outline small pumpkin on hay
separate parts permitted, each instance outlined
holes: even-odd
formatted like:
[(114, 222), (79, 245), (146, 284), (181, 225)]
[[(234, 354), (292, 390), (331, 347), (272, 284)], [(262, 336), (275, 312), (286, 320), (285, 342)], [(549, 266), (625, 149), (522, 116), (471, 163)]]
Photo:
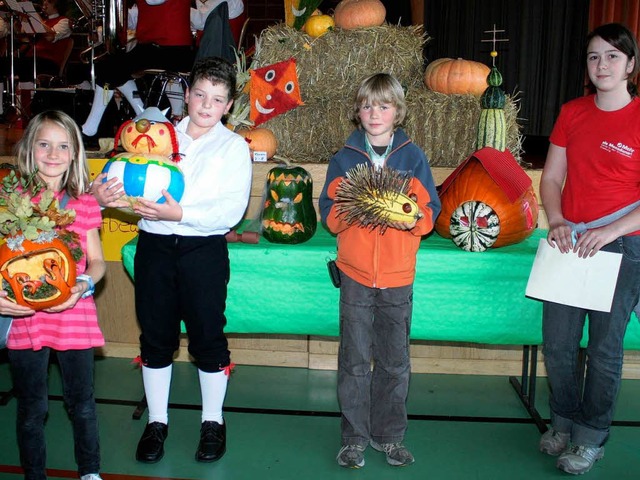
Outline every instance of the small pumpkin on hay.
[(489, 147), (485, 147), (475, 152), (456, 168), (438, 189), (443, 209), (436, 221), (435, 230), (443, 237), (452, 239), (455, 244), (465, 251), (480, 252), (491, 247), (495, 248), (517, 243), (529, 237), (535, 230), (539, 212), (538, 202), (530, 178), (507, 149), (503, 152)]
[[(166, 202), (161, 190), (166, 190), (178, 203), (184, 192), (184, 177), (178, 165), (180, 158), (174, 127), (157, 107), (149, 107), (134, 119), (124, 122), (120, 127), (115, 138), (114, 153), (118, 147), (118, 140), (126, 151), (111, 157), (101, 171), (108, 174), (104, 182), (116, 177), (122, 183), (125, 194), (123, 198), (132, 208), (136, 201), (136, 198), (141, 197), (159, 203)], [(131, 208), (121, 208), (131, 213)]]

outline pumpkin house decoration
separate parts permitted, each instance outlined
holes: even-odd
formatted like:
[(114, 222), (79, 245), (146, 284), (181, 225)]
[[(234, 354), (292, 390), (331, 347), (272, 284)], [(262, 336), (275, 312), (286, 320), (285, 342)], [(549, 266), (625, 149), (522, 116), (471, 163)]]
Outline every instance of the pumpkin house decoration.
[(503, 152), (489, 147), (485, 147), (475, 152), (456, 168), (439, 188), (442, 209), (435, 225), (435, 230), (443, 237), (452, 239), (455, 244), (465, 251), (474, 252), (482, 252), (491, 247), (495, 248), (520, 242), (530, 236), (536, 227), (539, 211), (538, 202), (530, 178), (507, 149)]
[(308, 171), (299, 166), (281, 164), (271, 169), (267, 174), (265, 189), (265, 200), (261, 215), (262, 236), (270, 242), (274, 243), (293, 244), (303, 243), (308, 240), (314, 235), (317, 225), (317, 214), (313, 204), (312, 194), (313, 186), (312, 178)]
[(441, 58), (433, 61), (426, 68), (424, 74), (424, 84), (431, 90), (445, 94), (470, 94), (478, 96), (482, 95), (487, 86), (487, 80), (490, 70), (488, 66), (479, 62), (463, 59)]
[[(137, 198), (141, 197), (159, 203), (166, 202), (161, 190), (165, 190), (179, 203), (184, 191), (184, 177), (177, 164), (179, 160), (178, 147), (174, 127), (157, 107), (150, 107), (135, 118), (122, 123), (115, 138), (114, 152), (118, 147), (118, 139), (126, 151), (109, 158), (102, 171), (107, 174), (105, 182), (115, 177), (122, 183), (125, 194), (123, 198), (132, 208)], [(132, 212), (131, 208), (124, 208), (125, 211)]]
[(399, 222), (411, 222), (421, 218), (422, 214), (416, 202), (416, 197), (409, 192), (409, 188), (411, 177), (406, 174), (387, 167), (379, 168), (370, 167), (364, 164), (360, 164), (347, 172), (345, 178), (336, 189), (335, 203), (338, 216), (342, 216), (349, 225), (357, 223), (364, 227), (371, 229), (379, 228), (382, 234), (390, 223)]
[(348, 30), (370, 27), (379, 26), (385, 22), (386, 16), (386, 9), (383, 3), (379, 0), (342, 0), (336, 7), (334, 13), (334, 20), (337, 27)]
[(76, 282), (76, 263), (83, 255), (78, 234), (64, 228), (75, 220), (75, 211), (61, 208), (53, 191), (47, 189), (35, 180), (35, 176), (25, 179), (17, 177), (14, 171), (2, 178), (2, 186), (0, 194), (0, 233), (3, 239), (0, 249), (0, 272), (3, 290), (7, 291), (7, 298), (21, 305), (29, 307), (37, 311), (60, 305), (70, 297), (72, 288)]

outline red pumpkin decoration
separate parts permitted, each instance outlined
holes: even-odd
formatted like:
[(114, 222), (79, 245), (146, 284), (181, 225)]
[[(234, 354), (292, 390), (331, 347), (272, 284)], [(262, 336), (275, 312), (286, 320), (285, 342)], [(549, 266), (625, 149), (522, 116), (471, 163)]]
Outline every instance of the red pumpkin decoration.
[(336, 26), (346, 30), (369, 27), (378, 26), (383, 24), (386, 18), (386, 10), (384, 4), (379, 0), (342, 0), (336, 7), (334, 13), (334, 20)]
[(35, 310), (41, 310), (59, 305), (68, 299), (71, 294), (71, 288), (76, 282), (76, 264), (67, 246), (57, 237), (46, 243), (37, 243), (27, 240), (23, 240), (21, 249), (11, 250), (6, 241), (0, 246), (0, 271), (3, 281), (3, 288), (10, 292), (9, 299), (21, 305), (29, 307)]
[(424, 82), (427, 87), (434, 91), (446, 94), (471, 94), (479, 96), (483, 94), (487, 87), (487, 78), (491, 70), (488, 66), (482, 63), (463, 59), (440, 58), (433, 61), (427, 66), (424, 75)]
[(441, 236), (452, 239), (461, 249), (469, 251), (483, 251), (490, 247), (499, 247), (520, 242), (530, 236), (536, 227), (539, 211), (538, 203), (530, 178), (518, 164), (509, 151), (501, 152), (495, 149), (487, 147), (476, 152), (461, 164), (445, 181), (440, 188), (440, 197), (442, 204), (442, 210), (436, 222), (435, 229)]

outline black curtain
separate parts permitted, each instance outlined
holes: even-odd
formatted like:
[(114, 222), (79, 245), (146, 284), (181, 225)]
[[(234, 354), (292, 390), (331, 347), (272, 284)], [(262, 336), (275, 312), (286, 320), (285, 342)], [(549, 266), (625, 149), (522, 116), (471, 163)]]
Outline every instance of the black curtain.
[(506, 30), (495, 38), (507, 38), (509, 42), (497, 42), (496, 47), (498, 54), (496, 65), (503, 75), (505, 92), (516, 95), (520, 102), (519, 118), (525, 135), (549, 136), (562, 103), (584, 94), (585, 60), (583, 50), (588, 27), (589, 0), (425, 0), (425, 30), (432, 39), (425, 45), (425, 56), (426, 62), (442, 57), (461, 58), (478, 61), (491, 66), (492, 43), (481, 41), (491, 39), (493, 34), (484, 32), (494, 29)]

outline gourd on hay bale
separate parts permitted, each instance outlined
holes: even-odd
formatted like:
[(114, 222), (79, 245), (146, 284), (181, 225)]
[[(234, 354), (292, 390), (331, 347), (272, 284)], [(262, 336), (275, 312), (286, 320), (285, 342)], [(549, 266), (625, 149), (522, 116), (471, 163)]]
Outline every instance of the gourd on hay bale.
[(352, 91), (364, 77), (380, 71), (391, 73), (406, 87), (422, 85), (423, 69), (423, 47), (428, 39), (420, 26), (399, 26), (387, 25), (351, 30), (337, 29), (316, 39), (311, 38), (306, 34), (282, 23), (264, 29), (256, 43), (256, 50), (253, 60), (256, 68), (283, 61), (293, 56), (296, 60), (299, 85), (305, 101), (308, 95), (321, 96), (334, 93), (336, 89)]
[[(481, 107), (478, 97), (469, 94), (461, 95), (453, 95), (438, 93), (422, 87), (408, 90), (406, 97), (408, 112), (404, 125), (406, 131), (412, 140), (424, 150), (432, 167), (456, 167), (477, 149), (477, 126), (481, 111)], [(518, 108), (517, 100), (508, 96), (504, 107), (506, 126), (507, 147), (519, 163), (521, 162), (522, 138), (517, 120)]]

